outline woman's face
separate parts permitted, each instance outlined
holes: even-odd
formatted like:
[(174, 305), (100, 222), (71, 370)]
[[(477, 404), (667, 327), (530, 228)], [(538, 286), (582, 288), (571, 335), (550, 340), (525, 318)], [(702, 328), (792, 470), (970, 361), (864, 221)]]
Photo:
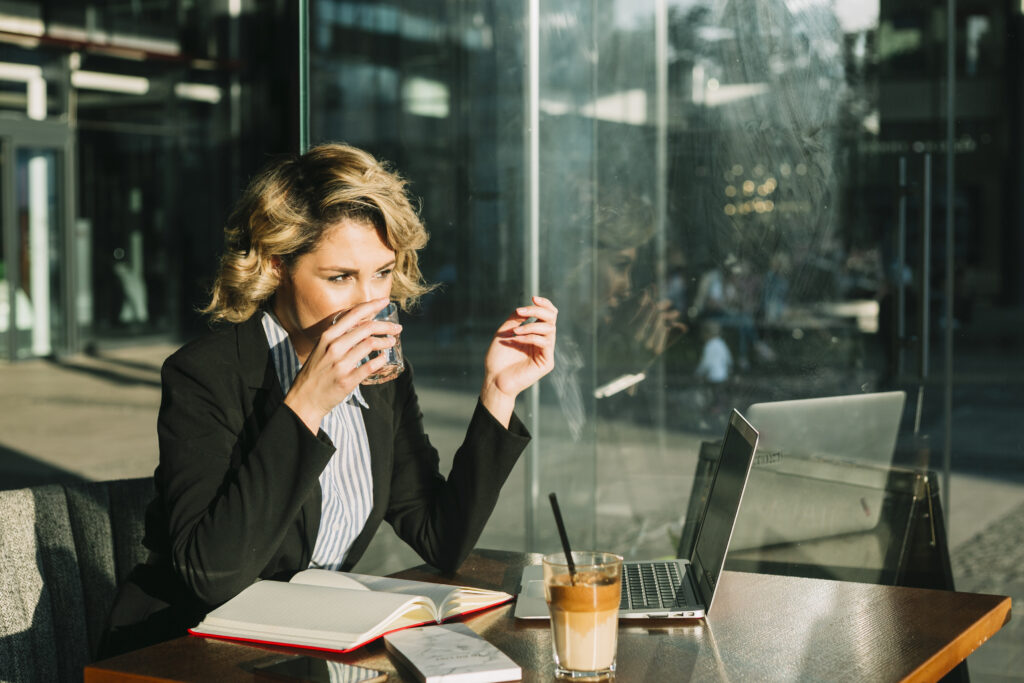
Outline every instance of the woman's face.
[(392, 285), (392, 271), (395, 265), (395, 252), (383, 241), (375, 228), (369, 223), (344, 220), (330, 228), (317, 248), (297, 259), (291, 269), (279, 263), (281, 281), (274, 295), (274, 312), (291, 337), (300, 358), (307, 354), (337, 313), (367, 301), (390, 296)]
[(632, 288), (631, 279), (632, 270), (637, 257), (637, 248), (628, 248), (620, 250), (599, 249), (597, 257), (597, 291), (598, 301), (609, 309), (614, 309), (630, 296)]

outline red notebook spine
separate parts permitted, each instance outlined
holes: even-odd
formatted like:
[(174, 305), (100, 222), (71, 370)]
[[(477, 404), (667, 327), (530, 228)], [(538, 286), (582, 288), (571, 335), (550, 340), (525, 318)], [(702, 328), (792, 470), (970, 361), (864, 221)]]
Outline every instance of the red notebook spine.
[(267, 640), (203, 633), (188, 629), (188, 633), (192, 636), (239, 642), (244, 642), (262, 645), (280, 646), (329, 652), (344, 653), (350, 652), (379, 639), (385, 635), (406, 629), (421, 626), (428, 624), (448, 622), (463, 618), (473, 614), (505, 604), (512, 600), (512, 595), (501, 602), (470, 610), (450, 617), (439, 622), (428, 620), (414, 624), (399, 627), (380, 634), (371, 639), (359, 642), (345, 649), (330, 648)]

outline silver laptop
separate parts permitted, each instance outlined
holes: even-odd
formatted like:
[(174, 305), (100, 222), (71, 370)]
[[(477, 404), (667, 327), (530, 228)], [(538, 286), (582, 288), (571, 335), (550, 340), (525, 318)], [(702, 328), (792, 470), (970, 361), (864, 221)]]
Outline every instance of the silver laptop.
[(895, 391), (753, 404), (746, 413), (760, 433), (759, 449), (731, 543), (732, 550), (769, 547), (873, 529), (879, 522), (884, 495), (905, 402), (905, 392)]
[[(623, 585), (619, 618), (703, 618), (710, 610), (729, 546), (731, 536), (757, 446), (758, 433), (735, 409), (730, 417), (691, 553), (690, 558), (664, 561), (628, 561), (623, 564)], [(516, 618), (548, 618), (548, 610), (544, 599), (542, 566), (532, 565), (524, 569), (515, 611)]]

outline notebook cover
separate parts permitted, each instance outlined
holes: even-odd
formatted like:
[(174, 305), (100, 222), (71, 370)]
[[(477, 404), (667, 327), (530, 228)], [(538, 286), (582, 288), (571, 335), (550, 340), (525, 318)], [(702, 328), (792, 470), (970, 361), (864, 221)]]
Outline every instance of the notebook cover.
[(417, 680), (427, 683), (487, 683), (522, 680), (522, 668), (496, 647), (461, 623), (451, 623), (403, 630), (384, 635), (386, 649), (417, 676)]
[[(433, 624), (437, 622), (425, 621), (418, 624), (403, 626), (362, 641), (357, 642), (346, 648), (330, 648), (318, 646), (297, 644), (292, 642), (269, 640), (264, 640), (242, 637), (203, 633), (190, 629), (186, 630), (191, 636), (241, 642), (248, 642), (256, 644), (282, 646), (330, 652), (346, 653), (351, 652), (367, 644), (375, 641), (389, 634), (420, 627), (426, 624)], [(453, 616), (448, 619), (461, 618), (505, 604), (512, 600), (512, 596), (500, 603), (469, 610)], [(503, 680), (519, 680), (517, 679), (499, 679)]]

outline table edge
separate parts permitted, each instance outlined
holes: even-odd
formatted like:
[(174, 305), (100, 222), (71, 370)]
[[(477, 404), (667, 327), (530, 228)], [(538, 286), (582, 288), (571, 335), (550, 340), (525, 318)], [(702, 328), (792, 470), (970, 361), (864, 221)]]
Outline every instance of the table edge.
[[(1005, 596), (998, 596), (1003, 598), (980, 619), (956, 638), (902, 679), (903, 683), (916, 683), (920, 681), (937, 681), (962, 662), (1002, 628), (1011, 618), (1012, 598)], [(956, 660), (949, 665), (951, 653)]]

